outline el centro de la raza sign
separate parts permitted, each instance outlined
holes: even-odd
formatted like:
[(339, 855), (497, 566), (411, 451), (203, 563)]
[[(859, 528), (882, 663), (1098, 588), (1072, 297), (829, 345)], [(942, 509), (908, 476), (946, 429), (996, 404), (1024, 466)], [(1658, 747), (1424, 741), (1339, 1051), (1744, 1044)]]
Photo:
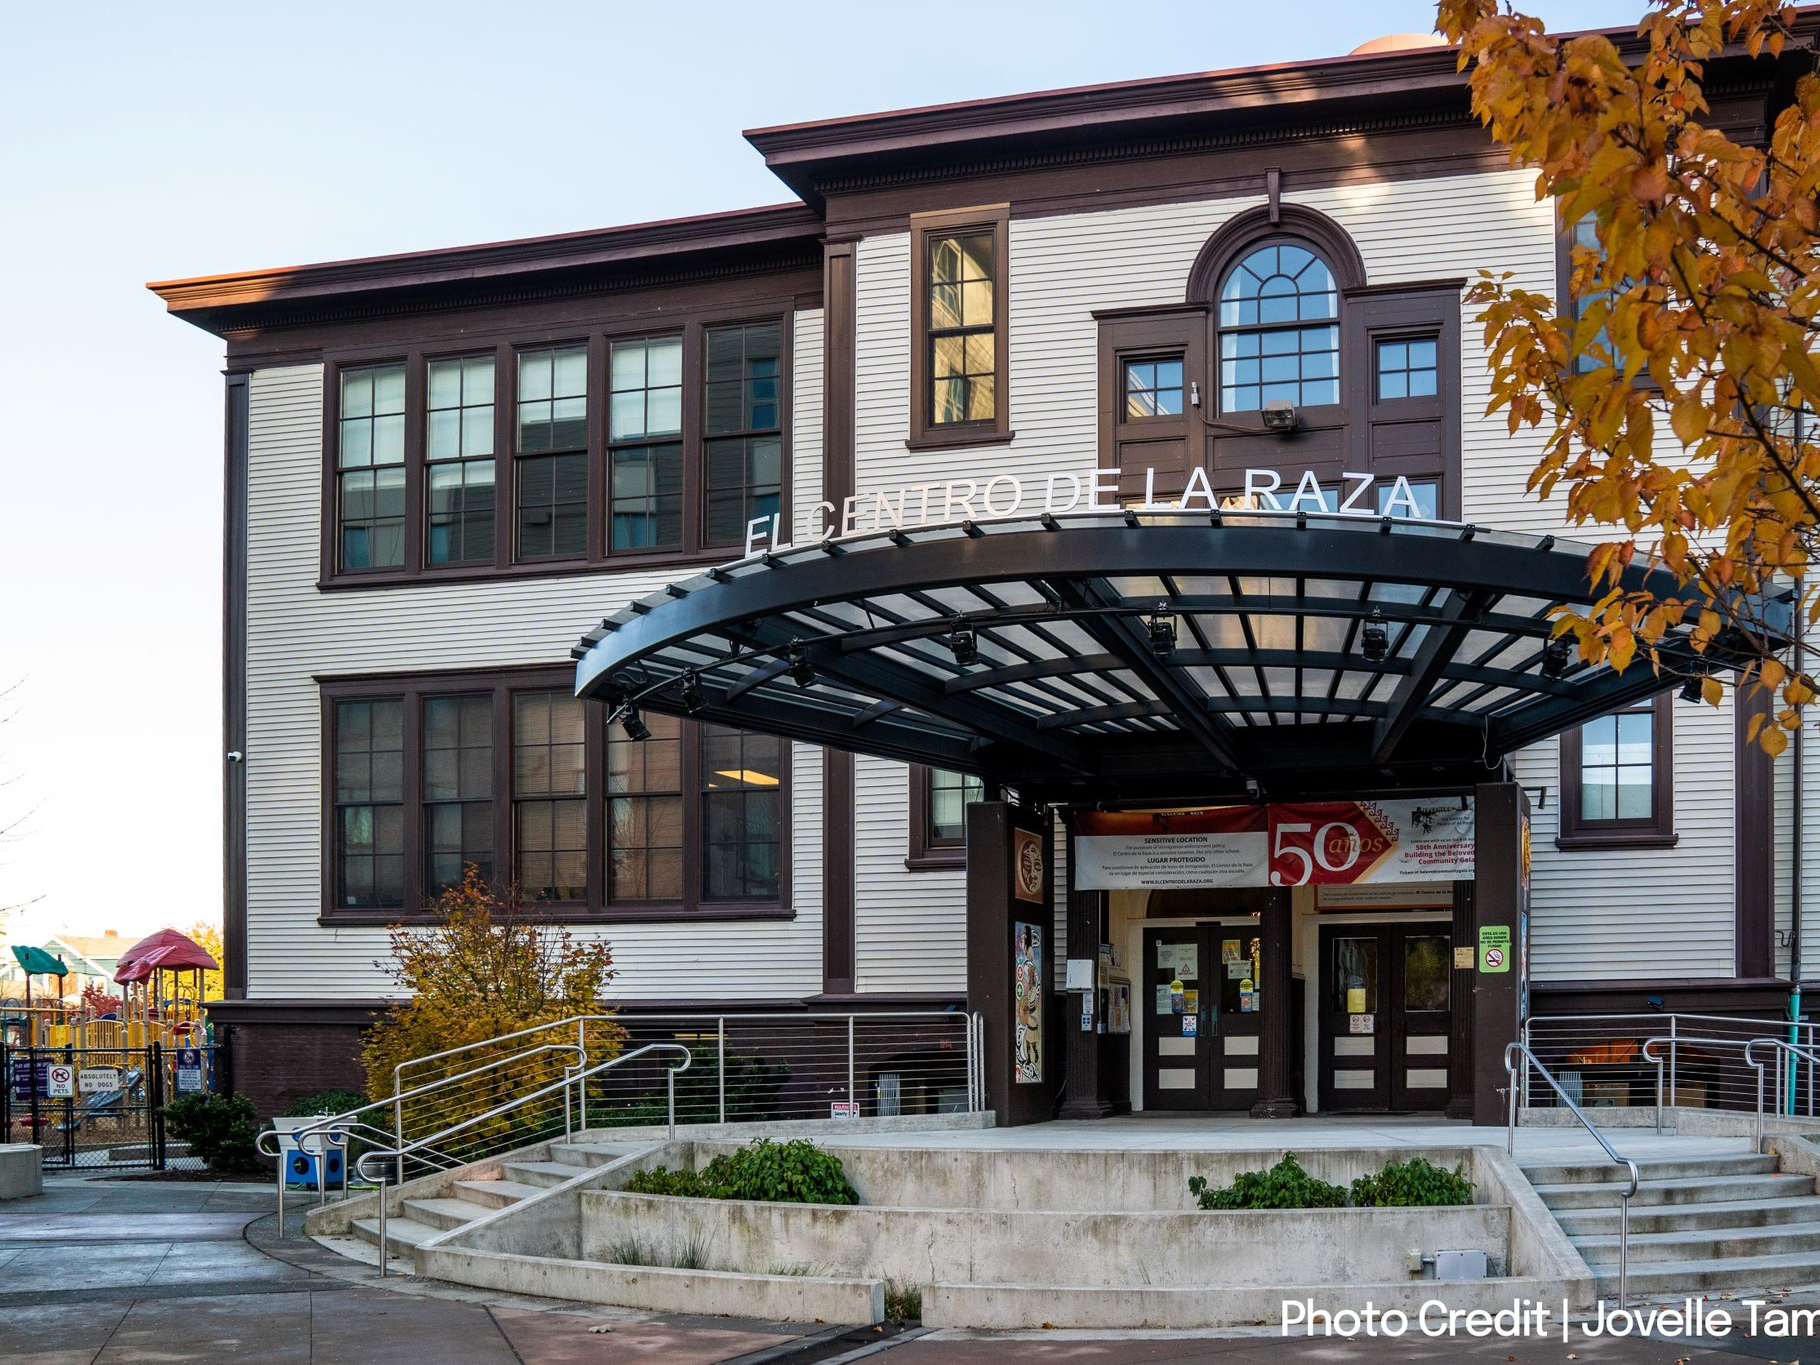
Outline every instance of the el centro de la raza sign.
[[(816, 543), (857, 535), (969, 520), (1005, 520), (1015, 517), (1117, 510), (1123, 470), (1097, 467), (1083, 474), (1060, 472), (1027, 480), (1012, 473), (960, 478), (854, 493), (837, 505), (825, 500), (805, 510), (800, 528), (786, 528), (782, 514), (751, 519), (745, 536), (744, 555), (789, 549), (796, 543)], [(1131, 510), (1162, 512), (1240, 510), (1302, 511), (1426, 520), (1418, 493), (1405, 475), (1395, 476), (1381, 502), (1375, 494), (1379, 481), (1372, 473), (1343, 472), (1335, 485), (1324, 487), (1314, 471), (1301, 471), (1290, 492), (1283, 471), (1253, 467), (1243, 471), (1243, 492), (1220, 498), (1203, 468), (1193, 468), (1179, 497), (1157, 501), (1155, 468), (1144, 470), (1144, 499)]]

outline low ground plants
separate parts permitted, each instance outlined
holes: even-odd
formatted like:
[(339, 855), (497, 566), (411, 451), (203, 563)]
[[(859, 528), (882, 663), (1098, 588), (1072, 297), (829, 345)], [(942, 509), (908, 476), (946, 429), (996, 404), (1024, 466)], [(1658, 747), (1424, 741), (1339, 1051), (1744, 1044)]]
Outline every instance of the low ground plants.
[(163, 1113), (168, 1135), (187, 1144), (191, 1154), (200, 1158), (211, 1172), (244, 1173), (260, 1170), (261, 1162), (255, 1146), (257, 1131), (256, 1111), (250, 1099), (244, 1096), (204, 1094), (186, 1096), (165, 1106)]
[(1189, 1178), (1189, 1192), (1203, 1210), (1290, 1209), (1353, 1207), (1418, 1207), (1471, 1204), (1473, 1187), (1459, 1166), (1449, 1171), (1416, 1156), (1407, 1162), (1390, 1161), (1380, 1172), (1357, 1177), (1349, 1190), (1311, 1176), (1302, 1168), (1292, 1152), (1268, 1170), (1239, 1173), (1231, 1186), (1215, 1190), (1202, 1175)]
[(702, 1198), (844, 1205), (859, 1204), (858, 1195), (846, 1178), (841, 1161), (806, 1139), (778, 1142), (761, 1138), (738, 1150), (716, 1156), (699, 1172), (658, 1167), (635, 1173), (623, 1186), (628, 1192)]

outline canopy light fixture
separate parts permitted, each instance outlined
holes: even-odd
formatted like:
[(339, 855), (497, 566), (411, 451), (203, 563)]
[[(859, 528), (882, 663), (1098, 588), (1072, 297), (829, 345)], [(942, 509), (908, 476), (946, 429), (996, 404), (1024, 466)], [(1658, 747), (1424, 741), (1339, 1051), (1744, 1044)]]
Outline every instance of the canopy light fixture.
[(1382, 662), (1389, 653), (1389, 629), (1380, 609), (1375, 606), (1361, 628), (1360, 645), (1362, 656), (1366, 661), (1374, 663)]
[(698, 674), (690, 671), (683, 676), (680, 696), (686, 711), (692, 715), (697, 714), (706, 709), (707, 700), (701, 689)]
[(979, 655), (976, 629), (972, 623), (962, 620), (955, 623), (949, 639), (949, 646), (953, 654), (956, 664), (962, 666), (974, 664), (979, 661)]
[(1541, 673), (1543, 677), (1553, 679), (1562, 676), (1566, 671), (1571, 660), (1573, 644), (1565, 634), (1550, 639), (1544, 647), (1541, 665)]
[(1175, 651), (1177, 644), (1177, 620), (1175, 615), (1167, 610), (1167, 604), (1159, 602), (1156, 611), (1146, 620), (1151, 651), (1158, 659), (1170, 657)]
[(1704, 700), (1703, 676), (1699, 674), (1692, 674), (1685, 680), (1679, 692), (1679, 699), (1686, 702), (1699, 702)]
[(795, 640), (789, 645), (788, 661), (788, 672), (799, 688), (809, 688), (816, 680), (817, 672), (808, 658), (805, 647), (800, 640)]
[(651, 732), (642, 720), (636, 705), (628, 702), (623, 709), (620, 719), (621, 725), (627, 738), (635, 742), (642, 742), (650, 737)]

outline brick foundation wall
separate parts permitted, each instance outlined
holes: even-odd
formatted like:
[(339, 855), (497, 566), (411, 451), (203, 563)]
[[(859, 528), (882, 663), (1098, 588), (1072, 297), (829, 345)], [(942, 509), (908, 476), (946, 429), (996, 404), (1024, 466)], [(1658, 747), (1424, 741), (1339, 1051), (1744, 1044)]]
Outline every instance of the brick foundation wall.
[(351, 1005), (298, 1002), (241, 1002), (213, 1004), (208, 1011), (219, 1041), (226, 1045), (232, 1090), (251, 1099), (261, 1120), (280, 1114), (302, 1097), (329, 1090), (363, 1091), (364, 1074), (359, 1062), (360, 1034), (375, 1018), (379, 1003)]

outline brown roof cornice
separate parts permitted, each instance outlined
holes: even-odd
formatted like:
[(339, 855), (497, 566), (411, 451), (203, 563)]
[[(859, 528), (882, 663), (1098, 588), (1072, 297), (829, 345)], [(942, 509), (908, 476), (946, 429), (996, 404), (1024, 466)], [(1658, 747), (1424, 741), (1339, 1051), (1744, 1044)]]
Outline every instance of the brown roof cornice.
[(775, 260), (778, 250), (818, 244), (823, 228), (821, 215), (800, 203), (486, 244), (157, 282), (146, 286), (166, 302), (169, 311), (219, 335), (255, 315), (268, 322), (286, 314), (315, 316), (358, 298), (367, 305), (380, 300), (520, 293), (560, 275), (605, 277), (709, 269), (716, 262)]

